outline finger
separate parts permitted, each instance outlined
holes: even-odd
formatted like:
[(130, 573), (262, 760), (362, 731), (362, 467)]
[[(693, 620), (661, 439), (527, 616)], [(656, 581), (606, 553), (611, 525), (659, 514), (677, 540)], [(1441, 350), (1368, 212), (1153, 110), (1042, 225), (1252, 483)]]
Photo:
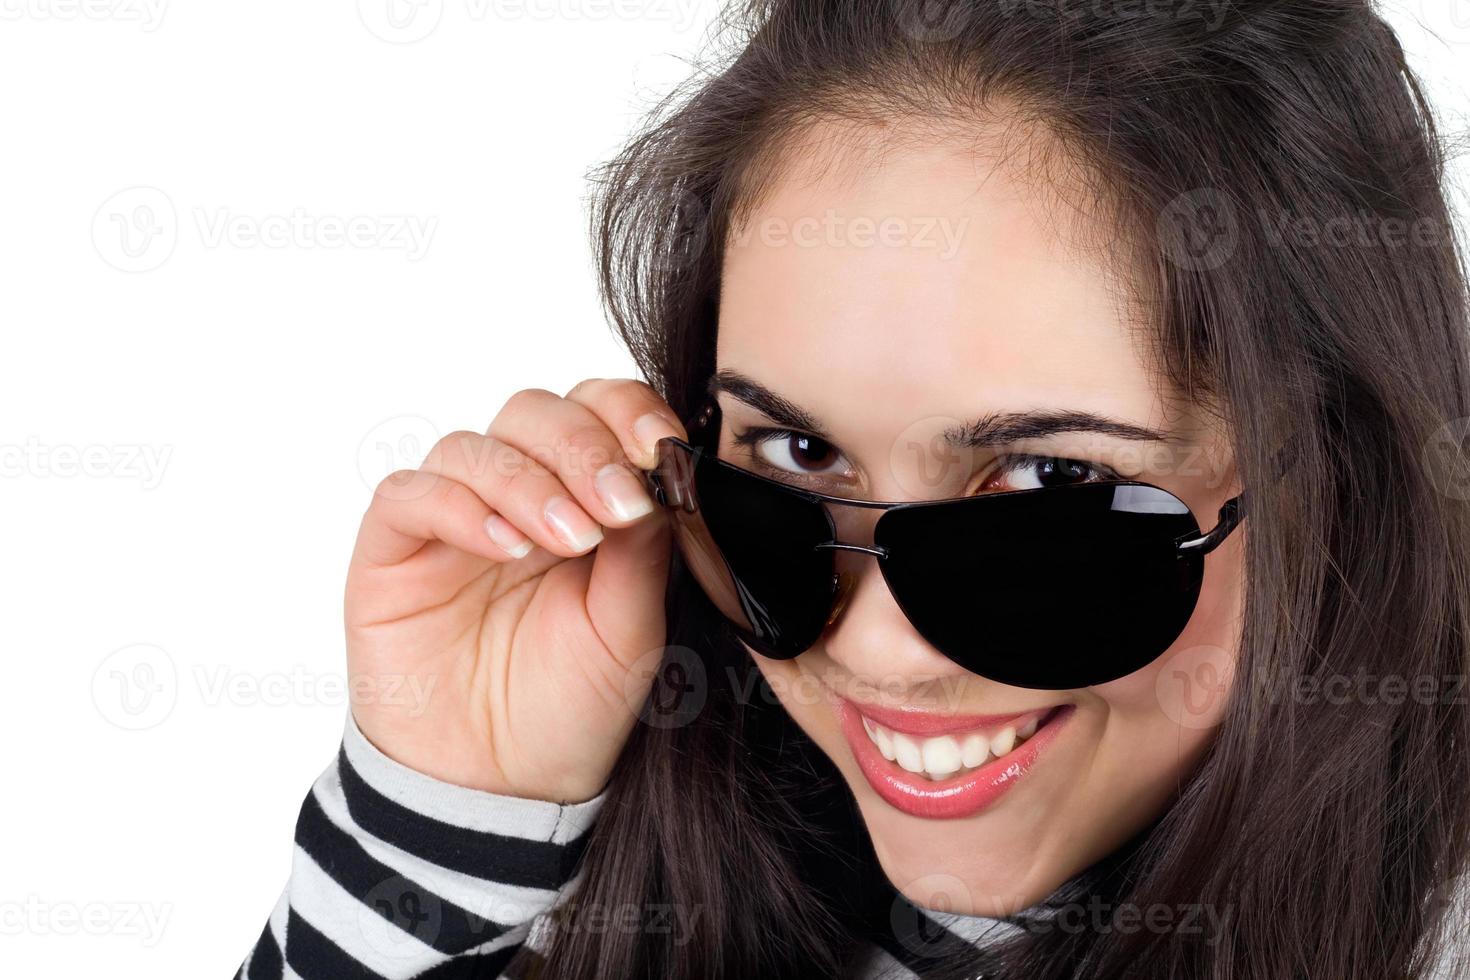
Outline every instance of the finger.
[(604, 642), (624, 667), (631, 667), (646, 653), (664, 644), (666, 627), (664, 598), (669, 568), (672, 535), (669, 521), (655, 520), (642, 522), (625, 528), (610, 529), (595, 554), (587, 585), (586, 604), (588, 615)]
[(586, 552), (603, 540), (603, 527), (582, 508), (566, 485), (552, 472), (514, 447), (492, 437), (461, 430), (446, 435), (431, 450), (420, 469), (424, 473), (447, 477), (472, 489), (485, 504), (539, 546), (561, 557), (572, 557)]
[(583, 405), (595, 414), (620, 441), (627, 456), (638, 467), (649, 470), (656, 462), (656, 441), (670, 435), (688, 440), (687, 432), (671, 407), (652, 387), (640, 380), (625, 378), (603, 379), (586, 379), (567, 392), (566, 400)]
[(605, 527), (625, 527), (650, 515), (656, 507), (636, 470), (630, 464), (619, 439), (593, 410), (543, 389), (525, 389), (512, 396), (488, 428), (488, 435), (520, 450), (556, 475), (590, 516)]
[[(508, 561), (524, 556), (531, 541), (512, 527), (510, 533), (504, 533), (501, 520), (474, 490), (455, 480), (438, 475), (427, 481), (421, 471), (401, 470), (387, 476), (376, 489), (362, 520), (355, 548), (356, 556), (374, 565), (395, 565), (407, 559), (429, 542), (440, 541), (468, 553), (493, 561)], [(493, 519), (489, 526), (498, 531), (494, 538), (487, 531), (487, 520)], [(404, 492), (407, 487), (417, 488), (412, 492)]]

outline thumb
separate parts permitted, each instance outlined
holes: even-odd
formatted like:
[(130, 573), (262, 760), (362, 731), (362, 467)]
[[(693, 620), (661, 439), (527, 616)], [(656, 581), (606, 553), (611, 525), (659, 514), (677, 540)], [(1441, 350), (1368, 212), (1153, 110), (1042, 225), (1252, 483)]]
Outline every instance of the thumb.
[(624, 667), (630, 667), (641, 657), (664, 644), (666, 639), (665, 594), (670, 565), (672, 530), (665, 514), (657, 511), (649, 518), (624, 528), (607, 528), (594, 554), (586, 594), (587, 614), (599, 635)]

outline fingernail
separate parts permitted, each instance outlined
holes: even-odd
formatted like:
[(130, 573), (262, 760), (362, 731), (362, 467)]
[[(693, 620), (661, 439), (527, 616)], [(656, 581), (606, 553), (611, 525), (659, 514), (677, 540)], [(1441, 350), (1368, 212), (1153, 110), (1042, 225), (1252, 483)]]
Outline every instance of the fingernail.
[(669, 436), (677, 436), (678, 432), (668, 419), (657, 413), (648, 413), (638, 418), (633, 424), (631, 431), (643, 455), (640, 465), (647, 467), (653, 466), (657, 459), (656, 443), (659, 439)]
[(533, 549), (533, 542), (508, 521), (496, 514), (491, 514), (484, 520), (484, 527), (488, 537), (498, 546), (515, 558), (522, 558)]
[(570, 498), (559, 495), (550, 498), (545, 505), (544, 514), (547, 523), (558, 537), (575, 551), (585, 551), (602, 540), (603, 534), (601, 527), (594, 521)]
[(594, 486), (601, 500), (620, 520), (630, 521), (650, 513), (654, 507), (654, 503), (637, 478), (625, 467), (616, 463), (609, 463), (600, 469), (594, 476)]

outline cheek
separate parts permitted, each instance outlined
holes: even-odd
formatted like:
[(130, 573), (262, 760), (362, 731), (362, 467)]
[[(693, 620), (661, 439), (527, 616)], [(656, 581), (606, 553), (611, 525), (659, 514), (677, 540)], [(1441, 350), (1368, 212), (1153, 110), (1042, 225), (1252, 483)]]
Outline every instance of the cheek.
[(1107, 704), (1108, 727), (1146, 745), (1168, 744), (1171, 754), (1196, 754), (1223, 719), (1231, 691), (1239, 647), (1242, 590), (1240, 586), (1241, 558), (1238, 546), (1228, 543), (1209, 558), (1199, 601), (1186, 628), (1166, 652), (1154, 662), (1124, 678), (1092, 688), (1089, 693)]

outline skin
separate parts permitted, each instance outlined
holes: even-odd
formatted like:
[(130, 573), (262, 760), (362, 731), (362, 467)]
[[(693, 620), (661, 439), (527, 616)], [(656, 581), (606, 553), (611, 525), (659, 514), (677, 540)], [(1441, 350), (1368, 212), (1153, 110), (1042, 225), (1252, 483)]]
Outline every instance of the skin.
[[(1113, 226), (1082, 206), (1083, 172), (1043, 142), (997, 124), (954, 137), (928, 129), (814, 127), (790, 142), (751, 201), (749, 235), (736, 234), (727, 251), (717, 349), (718, 370), (739, 372), (814, 416), (831, 444), (831, 456), (783, 477), (835, 495), (884, 500), (927, 499), (1035, 485), (1036, 469), (999, 469), (1020, 451), (1067, 458), (1172, 490), (1207, 529), (1235, 486), (1227, 435), (1216, 416), (1171, 391), (1138, 346), (1150, 326), (1131, 297), (1137, 272), (1119, 266)], [(663, 604), (672, 537), (633, 472), (651, 466), (656, 438), (687, 435), (671, 408), (647, 385), (631, 379), (587, 379), (562, 395), (532, 387), (510, 396), (485, 429), (454, 431), (436, 443), (419, 469), (394, 472), (374, 490), (349, 564), (344, 609), (353, 716), (366, 738), (392, 760), (442, 781), (499, 794), (571, 804), (600, 793), (647, 697), (665, 640)], [(1243, 526), (1209, 557), (1195, 617), (1168, 653), (1135, 675), (1083, 691), (1041, 692), (1008, 687), (962, 670), (923, 642), (896, 607), (870, 557), (841, 552), (838, 561), (857, 583), (839, 619), (815, 647), (790, 662), (755, 658), (795, 720), (834, 761), (856, 798), (887, 876), (915, 903), (970, 914), (1004, 914), (1034, 903), (1163, 812), (1208, 743), (1227, 694), (1240, 614)], [(995, 805), (965, 819), (917, 819), (882, 802), (860, 773), (824, 691), (951, 714), (1009, 714), (1069, 703), (1077, 710), (1031, 772)], [(944, 428), (985, 412), (1084, 411), (1161, 431), (1167, 441), (1150, 445), (1097, 434), (1067, 433), (981, 452), (953, 453), (935, 438)], [(770, 475), (781, 444), (736, 445), (734, 434), (772, 421), (724, 391), (721, 456)], [(863, 509), (840, 516), (843, 540), (864, 541), (876, 516)], [(994, 613), (977, 607), (976, 630)]]
[[(717, 354), (719, 370), (739, 372), (795, 404), (818, 422), (825, 440), (803, 444), (786, 435), (753, 447), (735, 443), (735, 434), (774, 420), (728, 392), (721, 392), (721, 457), (758, 472), (831, 494), (877, 500), (927, 499), (1037, 486), (1035, 465), (1008, 474), (999, 468), (1006, 455), (1023, 452), (1079, 460), (1094, 468), (1083, 480), (1112, 475), (1154, 483), (1180, 496), (1206, 530), (1235, 486), (1225, 428), (1210, 414), (1170, 389), (1141, 350), (1137, 304), (1121, 301), (1129, 269), (1113, 269), (1106, 250), (1087, 247), (1110, 234), (1082, 209), (1066, 206), (1076, 188), (1029, 180), (999, 129), (981, 140), (895, 140), (892, 133), (838, 131), (818, 126), (792, 148), (726, 251)], [(1227, 676), (1237, 648), (1243, 527), (1208, 558), (1201, 601), (1182, 636), (1153, 664), (1125, 678), (1088, 689), (1058, 692), (1014, 688), (966, 672), (929, 646), (901, 614), (871, 557), (839, 552), (839, 564), (859, 580), (838, 621), (811, 650), (788, 662), (752, 655), (796, 722), (832, 759), (852, 789), (888, 878), (914, 902), (968, 914), (1004, 915), (1034, 903), (1162, 814), (1207, 745), (1229, 688), (1181, 702), (1176, 674), (1198, 681)], [(821, 686), (857, 700), (955, 714), (1008, 714), (1064, 703), (1077, 711), (1029, 775), (995, 804), (968, 818), (933, 820), (911, 816), (885, 803), (865, 780)], [(1084, 411), (1163, 431), (1171, 443), (1144, 443), (1091, 433), (1059, 434), (993, 450), (956, 452), (937, 440), (943, 426), (989, 413), (1033, 410)], [(858, 230), (794, 238), (781, 232), (833, 213), (846, 218), (894, 219), (913, 234), (860, 240)], [(842, 539), (870, 542), (873, 512), (843, 509)], [(921, 230), (933, 216), (946, 216), (957, 245), (925, 246)]]

